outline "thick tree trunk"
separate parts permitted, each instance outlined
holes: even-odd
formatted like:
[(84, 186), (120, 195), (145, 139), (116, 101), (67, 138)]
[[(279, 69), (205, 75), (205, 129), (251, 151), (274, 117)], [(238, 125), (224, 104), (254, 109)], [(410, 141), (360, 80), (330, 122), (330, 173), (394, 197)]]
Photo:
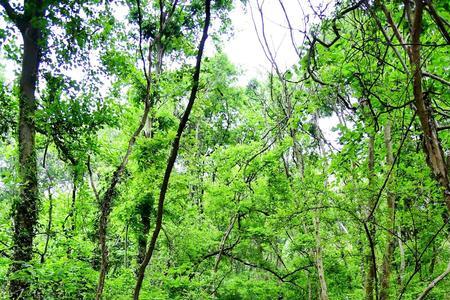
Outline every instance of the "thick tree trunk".
[(423, 132), (423, 140), (426, 157), (427, 162), (437, 180), (444, 190), (444, 200), (449, 212), (450, 210), (450, 189), (448, 171), (443, 150), (438, 136), (436, 123), (434, 118), (430, 99), (424, 95), (422, 88), (422, 77), (420, 51), (420, 36), (422, 29), (422, 21), (424, 5), (422, 0), (415, 0), (415, 10), (411, 36), (412, 41), (410, 61), (413, 78), (413, 91), (415, 104)]
[[(30, 20), (21, 30), (24, 44), (22, 63), (22, 68), (20, 78), (19, 126), (19, 167), (20, 189), (20, 197), (14, 206), (13, 216), (14, 228), (13, 240), (14, 244), (13, 249), (13, 263), (11, 267), (12, 272), (23, 270), (32, 259), (33, 253), (33, 241), (38, 214), (37, 208), (38, 204), (38, 192), (37, 165), (35, 145), (35, 116), (36, 106), (35, 92), (37, 84), (38, 73), (40, 61), (40, 49), (39, 44), (40, 34), (40, 30), (32, 25)], [(16, 299), (24, 295), (29, 286), (28, 281), (21, 279), (12, 279), (10, 283), (10, 292), (11, 298)]]

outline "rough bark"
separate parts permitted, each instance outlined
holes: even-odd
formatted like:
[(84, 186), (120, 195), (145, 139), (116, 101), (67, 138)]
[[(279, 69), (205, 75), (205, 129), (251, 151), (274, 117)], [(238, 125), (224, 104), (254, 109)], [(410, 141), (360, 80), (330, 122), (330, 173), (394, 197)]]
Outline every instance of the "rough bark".
[(210, 21), (210, 14), (211, 0), (205, 0), (205, 21), (196, 59), (196, 63), (192, 83), (191, 91), (188, 103), (184, 113), (181, 119), (177, 130), (177, 134), (172, 144), (171, 151), (167, 163), (158, 201), (157, 213), (155, 225), (147, 252), (143, 262), (139, 267), (136, 285), (134, 291), (133, 299), (138, 300), (145, 273), (145, 270), (153, 254), (159, 234), (161, 230), (164, 210), (164, 202), (172, 170), (174, 166), (178, 153), (181, 137), (184, 130), (189, 119), (190, 114), (196, 98), (199, 85), (200, 70), (204, 47), (207, 38)]
[(422, 88), (421, 55), (420, 37), (422, 29), (422, 22), (424, 5), (422, 0), (415, 0), (415, 6), (414, 17), (411, 35), (411, 51), (410, 61), (413, 78), (413, 94), (418, 116), (422, 127), (424, 148), (426, 156), (426, 160), (435, 177), (444, 190), (444, 200), (449, 212), (450, 210), (450, 190), (448, 174), (448, 170), (446, 165), (444, 153), (441, 145), (437, 131), (437, 125), (434, 118), (430, 100), (424, 94)]
[[(14, 205), (13, 216), (13, 262), (10, 269), (12, 273), (24, 270), (33, 257), (33, 241), (38, 214), (38, 193), (37, 164), (35, 144), (35, 114), (37, 106), (35, 94), (41, 57), (41, 48), (40, 44), (41, 30), (36, 20), (32, 23), (32, 19), (39, 19), (43, 17), (44, 13), (42, 1), (25, 1), (23, 14), (17, 13), (6, 0), (1, 0), (0, 4), (5, 10), (8, 16), (20, 30), (23, 40), (22, 64), (21, 68), (19, 90), (19, 135), (18, 139), (19, 153), (19, 163), (20, 197)], [(29, 287), (27, 280), (15, 278), (10, 281), (10, 295), (13, 300), (23, 296)]]

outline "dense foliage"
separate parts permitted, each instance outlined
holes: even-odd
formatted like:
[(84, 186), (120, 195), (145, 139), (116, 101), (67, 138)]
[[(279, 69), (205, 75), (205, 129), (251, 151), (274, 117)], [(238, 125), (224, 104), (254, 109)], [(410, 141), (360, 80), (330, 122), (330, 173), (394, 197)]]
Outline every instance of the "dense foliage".
[[(1, 299), (278, 299), (450, 299), (450, 175), (450, 84), (449, 80), (450, 8), (448, 1), (337, 1), (331, 5), (311, 6), (311, 23), (302, 31), (294, 29), (282, 0), (285, 27), (299, 56), (297, 64), (285, 70), (279, 67), (262, 27), (258, 35), (272, 69), (265, 78), (238, 85), (240, 72), (221, 49), (232, 29), (229, 13), (235, 4), (228, 0), (46, 1), (0, 1), (0, 59), (18, 67), (14, 76), (0, 64), (0, 277)], [(264, 20), (263, 1), (249, 1), (256, 28)], [(331, 133), (320, 127), (325, 121), (335, 124)], [(215, 54), (207, 56), (203, 47), (215, 47)], [(296, 46), (296, 34), (302, 35), (303, 43)]]

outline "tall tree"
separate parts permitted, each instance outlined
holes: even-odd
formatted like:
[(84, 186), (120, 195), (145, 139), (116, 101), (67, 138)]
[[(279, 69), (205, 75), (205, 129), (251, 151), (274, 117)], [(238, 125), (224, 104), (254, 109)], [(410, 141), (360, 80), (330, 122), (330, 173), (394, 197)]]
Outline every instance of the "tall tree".
[[(33, 254), (33, 244), (38, 214), (38, 187), (37, 162), (35, 144), (36, 129), (35, 124), (35, 115), (37, 106), (35, 93), (37, 88), (39, 68), (42, 57), (42, 45), (45, 44), (42, 25), (45, 21), (44, 17), (47, 7), (43, 1), (25, 1), (22, 8), (13, 8), (8, 0), (4, 0), (0, 2), (9, 18), (20, 31), (23, 41), (23, 48), (19, 90), (19, 134), (18, 138), (19, 150), (19, 161), (20, 197), (14, 206), (13, 218), (14, 222), (14, 251), (11, 271), (16, 272), (26, 269), (27, 262), (31, 261)], [(11, 279), (10, 288), (11, 298), (16, 299), (26, 294), (29, 284), (25, 279)]]
[(195, 67), (192, 80), (192, 85), (188, 103), (183, 114), (178, 127), (176, 135), (173, 141), (164, 176), (160, 191), (155, 225), (146, 254), (138, 270), (137, 281), (134, 291), (133, 298), (137, 300), (139, 296), (145, 274), (145, 270), (153, 254), (162, 225), (164, 210), (164, 203), (172, 170), (176, 161), (180, 145), (181, 137), (189, 119), (190, 114), (197, 96), (199, 85), (200, 71), (204, 48), (208, 34), (208, 30), (210, 25), (211, 11), (211, 0), (205, 0), (205, 16), (202, 35), (198, 48)]

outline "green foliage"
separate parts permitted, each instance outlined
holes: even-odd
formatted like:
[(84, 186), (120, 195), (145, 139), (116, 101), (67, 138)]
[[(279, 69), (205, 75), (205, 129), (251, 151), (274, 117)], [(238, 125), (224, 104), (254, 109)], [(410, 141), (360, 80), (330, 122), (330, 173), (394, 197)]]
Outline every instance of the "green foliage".
[[(380, 7), (368, 4), (337, 19), (340, 38), (329, 48), (316, 43), (313, 60), (306, 51), (311, 44), (302, 45), (299, 62), (278, 76), (270, 73), (265, 80), (251, 80), (245, 87), (237, 85), (241, 71), (220, 51), (203, 59), (197, 98), (184, 133), (164, 205), (162, 230), (143, 283), (141, 299), (317, 299), (321, 286), (319, 277), (325, 277), (329, 299), (362, 299), (366, 297), (365, 284), (371, 255), (375, 253), (379, 280), (389, 241), (393, 241), (389, 295), (394, 298), (415, 299), (432, 280), (442, 273), (449, 261), (448, 218), (441, 185), (432, 174), (423, 151), (423, 131), (413, 106), (411, 78), (404, 69), (391, 45), (387, 44), (373, 16), (385, 20)], [(101, 255), (98, 238), (101, 201), (130, 144), (130, 138), (138, 126), (146, 99), (152, 105), (142, 133), (132, 140), (131, 154), (116, 185), (107, 230), (109, 268), (104, 291), (104, 299), (130, 299), (136, 280), (136, 273), (155, 224), (161, 184), (178, 125), (185, 108), (192, 83), (192, 63), (204, 18), (203, 1), (179, 1), (165, 27), (161, 27), (160, 5), (170, 9), (171, 1), (140, 1), (140, 17), (136, 1), (46, 1), (47, 15), (31, 20), (43, 29), (42, 66), (39, 76), (35, 118), (39, 190), (39, 225), (35, 228), (33, 258), (22, 271), (11, 273), (13, 245), (12, 209), (19, 198), (17, 123), (20, 107), (16, 87), (4, 83), (14, 81), (0, 73), (0, 265), (0, 297), (7, 299), (6, 289), (14, 277), (31, 283), (24, 298), (47, 299), (95, 299)], [(450, 62), (443, 36), (429, 15), (425, 15), (423, 33), (423, 69), (444, 79)], [(446, 155), (450, 145), (448, 84), (423, 76), (423, 88), (439, 129), (440, 142)], [(211, 35), (220, 40), (227, 31), (232, 0), (212, 1), (214, 26)], [(14, 29), (9, 25), (0, 31), (0, 44), (6, 59), (21, 61), (20, 45), (14, 39)], [(334, 38), (332, 13), (310, 28), (309, 34), (329, 40)], [(403, 17), (403, 2), (385, 3), (404, 33), (410, 25)], [(446, 277), (432, 290), (429, 299), (446, 299), (450, 283)], [(444, 20), (449, 18), (447, 1), (434, 1), (433, 6)], [(389, 151), (384, 130), (390, 125), (393, 166), (388, 161)], [(333, 142), (322, 125), (326, 120), (336, 124), (331, 130), (338, 137)], [(338, 12), (347, 5), (346, 0), (335, 7)], [(129, 11), (125, 18), (118, 16), (117, 10)], [(392, 213), (388, 199), (394, 200), (395, 208)], [(320, 274), (319, 259), (323, 263), (324, 274)], [(11, 23), (2, 10), (2, 20)], [(142, 37), (138, 27), (142, 16)]]

